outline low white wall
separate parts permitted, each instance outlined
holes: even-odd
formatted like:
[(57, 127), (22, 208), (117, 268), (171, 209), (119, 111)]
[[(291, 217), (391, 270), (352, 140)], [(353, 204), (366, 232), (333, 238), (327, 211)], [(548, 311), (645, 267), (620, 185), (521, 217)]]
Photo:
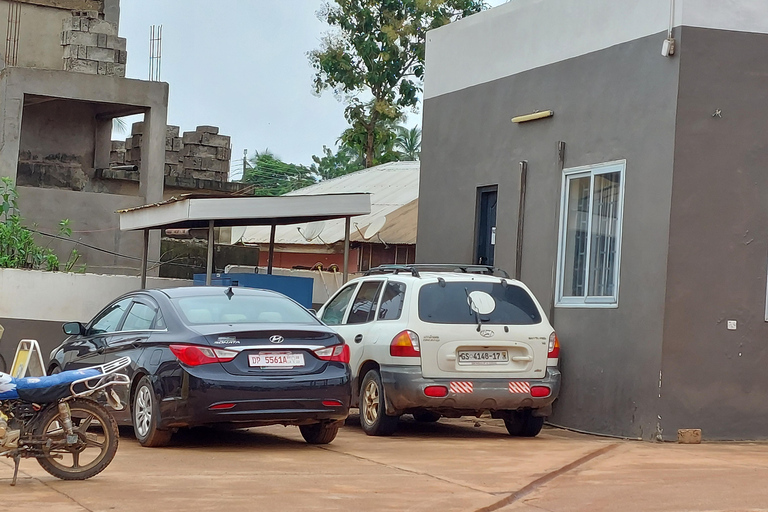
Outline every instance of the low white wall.
[[(137, 277), (34, 271), (30, 270), (0, 269), (0, 318), (64, 322), (69, 321), (87, 321), (111, 300), (127, 292), (139, 289), (142, 281)], [(147, 284), (148, 288), (164, 288), (191, 285), (191, 281), (175, 279), (150, 278)]]

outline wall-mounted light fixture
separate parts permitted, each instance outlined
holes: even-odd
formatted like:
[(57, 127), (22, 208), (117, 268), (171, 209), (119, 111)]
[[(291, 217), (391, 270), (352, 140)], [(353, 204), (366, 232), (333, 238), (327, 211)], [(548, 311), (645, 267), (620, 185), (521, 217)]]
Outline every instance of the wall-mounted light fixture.
[(514, 117), (510, 120), (514, 123), (521, 123), (529, 121), (551, 117), (555, 114), (553, 110), (547, 110), (543, 111), (537, 111), (533, 113)]

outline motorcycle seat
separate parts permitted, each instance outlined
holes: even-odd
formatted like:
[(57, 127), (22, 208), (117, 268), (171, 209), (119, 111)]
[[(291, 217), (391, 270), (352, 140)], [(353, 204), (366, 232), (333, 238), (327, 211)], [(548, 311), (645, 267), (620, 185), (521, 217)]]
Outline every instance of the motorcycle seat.
[(0, 373), (0, 400), (19, 399), (36, 403), (49, 403), (71, 395), (70, 386), (73, 382), (83, 379), (96, 377), (102, 374), (100, 370), (93, 368), (84, 368), (86, 369), (66, 371), (51, 376), (15, 378), (8, 374)]

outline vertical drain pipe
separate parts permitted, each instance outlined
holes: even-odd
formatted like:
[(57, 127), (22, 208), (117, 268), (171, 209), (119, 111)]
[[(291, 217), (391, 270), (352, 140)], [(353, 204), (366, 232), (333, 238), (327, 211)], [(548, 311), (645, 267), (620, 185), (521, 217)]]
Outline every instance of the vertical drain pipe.
[(521, 280), (523, 249), (525, 205), (526, 199), (527, 176), (528, 170), (528, 162), (526, 161), (519, 162), (520, 168), (520, 187), (519, 206), (518, 217), (517, 238), (515, 268), (515, 279)]

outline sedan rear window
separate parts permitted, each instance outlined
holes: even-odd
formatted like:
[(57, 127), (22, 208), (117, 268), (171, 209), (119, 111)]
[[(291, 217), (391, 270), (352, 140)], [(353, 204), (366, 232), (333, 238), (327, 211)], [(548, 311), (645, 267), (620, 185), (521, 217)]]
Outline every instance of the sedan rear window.
[(299, 305), (287, 299), (273, 296), (235, 295), (229, 297), (222, 292), (221, 296), (206, 296), (177, 298), (173, 301), (182, 314), (182, 319), (189, 324), (231, 324), (254, 323), (296, 323), (317, 324), (318, 320), (309, 312)]
[(527, 291), (510, 283), (468, 282), (445, 282), (424, 285), (420, 290), (418, 302), (420, 319), (425, 322), (451, 324), (477, 324), (479, 319), (482, 323), (514, 325), (531, 325), (540, 323), (542, 319), (535, 303)]

